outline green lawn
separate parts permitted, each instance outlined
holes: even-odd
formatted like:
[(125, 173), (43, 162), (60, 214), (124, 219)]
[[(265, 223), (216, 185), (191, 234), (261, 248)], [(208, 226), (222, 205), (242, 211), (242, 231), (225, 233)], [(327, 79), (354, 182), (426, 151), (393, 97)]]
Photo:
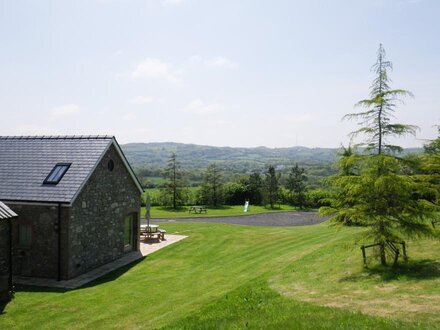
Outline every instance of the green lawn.
[[(247, 213), (244, 213), (243, 209), (243, 205), (237, 205), (233, 206), (224, 206), (217, 208), (207, 208), (207, 213), (198, 214), (188, 213), (189, 207), (183, 207), (179, 209), (175, 210), (168, 208), (159, 206), (155, 206), (151, 207), (151, 218), (173, 218), (196, 217), (203, 217), (234, 216), (255, 214), (264, 213), (275, 212), (292, 211), (297, 210), (295, 207), (287, 205), (278, 205), (273, 209), (267, 208), (263, 206), (250, 206)], [(145, 215), (145, 207), (142, 207), (141, 212), (141, 216), (144, 217)]]
[(284, 329), (288, 328), (309, 329), (413, 329), (440, 328), (440, 242), (427, 240), (417, 244), (409, 243), (410, 263), (392, 271), (382, 272), (370, 261), (371, 269), (366, 271), (362, 268), (359, 248), (352, 245), (361, 229), (347, 228), (337, 231), (325, 224), (305, 227), (260, 227), (204, 223), (165, 223), (166, 232), (189, 235), (187, 239), (156, 252), (136, 264), (111, 274), (86, 287), (66, 292), (40, 289), (19, 291), (0, 317), (0, 329), (16, 328), (21, 329), (109, 329), (157, 328), (180, 329)]

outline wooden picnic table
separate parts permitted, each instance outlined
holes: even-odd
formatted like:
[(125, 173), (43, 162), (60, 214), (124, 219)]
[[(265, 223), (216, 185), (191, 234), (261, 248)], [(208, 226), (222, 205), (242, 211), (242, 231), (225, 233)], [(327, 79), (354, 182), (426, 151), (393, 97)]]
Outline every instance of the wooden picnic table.
[(166, 231), (162, 229), (159, 228), (159, 225), (150, 224), (149, 226), (147, 225), (141, 225), (140, 228), (140, 234), (146, 238), (155, 237), (156, 235), (157, 239), (159, 239), (164, 240)]
[(201, 206), (191, 206), (189, 209), (189, 213), (191, 213), (192, 212), (201, 214), (203, 211), (206, 215), (207, 212), (207, 209), (205, 207)]

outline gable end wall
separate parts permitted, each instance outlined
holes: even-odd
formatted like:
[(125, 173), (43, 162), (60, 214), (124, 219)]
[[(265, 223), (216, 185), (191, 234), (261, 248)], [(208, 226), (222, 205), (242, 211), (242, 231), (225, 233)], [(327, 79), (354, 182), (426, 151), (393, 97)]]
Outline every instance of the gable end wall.
[[(113, 144), (106, 153), (77, 197), (72, 206), (69, 222), (69, 246), (68, 269), (68, 278), (74, 277), (92, 269), (121, 257), (124, 253), (124, 219), (128, 214), (137, 213), (133, 225), (134, 235), (133, 250), (139, 250), (139, 217), (141, 202), (140, 193)], [(114, 167), (113, 172), (108, 169), (108, 161), (113, 159)]]

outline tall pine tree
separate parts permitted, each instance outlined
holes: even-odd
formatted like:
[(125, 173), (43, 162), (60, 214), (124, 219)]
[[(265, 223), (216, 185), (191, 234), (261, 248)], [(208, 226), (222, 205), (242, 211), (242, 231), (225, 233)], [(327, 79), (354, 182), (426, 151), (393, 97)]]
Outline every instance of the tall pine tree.
[(265, 176), (264, 184), (265, 200), (273, 210), (274, 206), (278, 199), (279, 195), (279, 185), (280, 175), (276, 173), (275, 168), (274, 166), (269, 166), (268, 171)]
[(177, 155), (173, 152), (168, 159), (167, 166), (164, 171), (164, 177), (167, 181), (165, 187), (162, 192), (162, 200), (165, 205), (170, 206), (174, 209), (176, 209), (180, 206), (185, 204), (187, 195), (187, 187), (183, 172), (181, 171), (180, 164), (177, 159)]
[(215, 163), (211, 163), (207, 168), (204, 174), (203, 178), (203, 182), (199, 192), (201, 201), (206, 204), (217, 207), (221, 205), (223, 201), (223, 180), (221, 172)]
[(331, 215), (334, 222), (344, 224), (355, 222), (368, 228), (364, 235), (378, 245), (381, 264), (386, 266), (386, 249), (396, 242), (400, 242), (406, 238), (415, 238), (426, 235), (434, 235), (430, 222), (435, 210), (434, 204), (418, 196), (416, 192), (422, 189), (421, 184), (412, 177), (404, 174), (402, 170), (403, 166), (401, 159), (393, 156), (394, 153), (400, 151), (401, 147), (389, 143), (389, 137), (415, 133), (416, 126), (394, 123), (390, 123), (401, 96), (412, 95), (408, 91), (401, 89), (391, 89), (388, 72), (392, 67), (391, 62), (385, 60), (385, 49), (380, 44), (373, 70), (376, 76), (370, 89), (370, 98), (359, 102), (358, 106), (366, 107), (364, 112), (349, 114), (345, 118), (360, 120), (361, 128), (352, 133), (353, 138), (364, 134), (365, 140), (358, 145), (364, 146), (370, 154), (356, 155), (350, 151), (343, 156), (339, 163), (341, 169), (341, 173), (329, 179), (330, 184), (334, 190), (331, 206), (321, 208), (320, 212), (325, 215)]
[(305, 182), (307, 178), (304, 173), (305, 173), (305, 169), (301, 167), (296, 163), (291, 169), (287, 181), (287, 187), (290, 193), (290, 197), (292, 204), (299, 207), (299, 208), (303, 208), (305, 204), (305, 199), (306, 187)]

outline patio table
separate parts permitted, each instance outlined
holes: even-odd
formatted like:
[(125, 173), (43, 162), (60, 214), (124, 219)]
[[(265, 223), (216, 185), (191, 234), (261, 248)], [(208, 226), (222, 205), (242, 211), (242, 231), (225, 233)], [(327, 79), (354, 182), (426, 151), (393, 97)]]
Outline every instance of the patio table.
[(159, 225), (151, 224), (149, 225), (142, 225), (140, 226), (141, 232), (156, 232), (158, 231)]

